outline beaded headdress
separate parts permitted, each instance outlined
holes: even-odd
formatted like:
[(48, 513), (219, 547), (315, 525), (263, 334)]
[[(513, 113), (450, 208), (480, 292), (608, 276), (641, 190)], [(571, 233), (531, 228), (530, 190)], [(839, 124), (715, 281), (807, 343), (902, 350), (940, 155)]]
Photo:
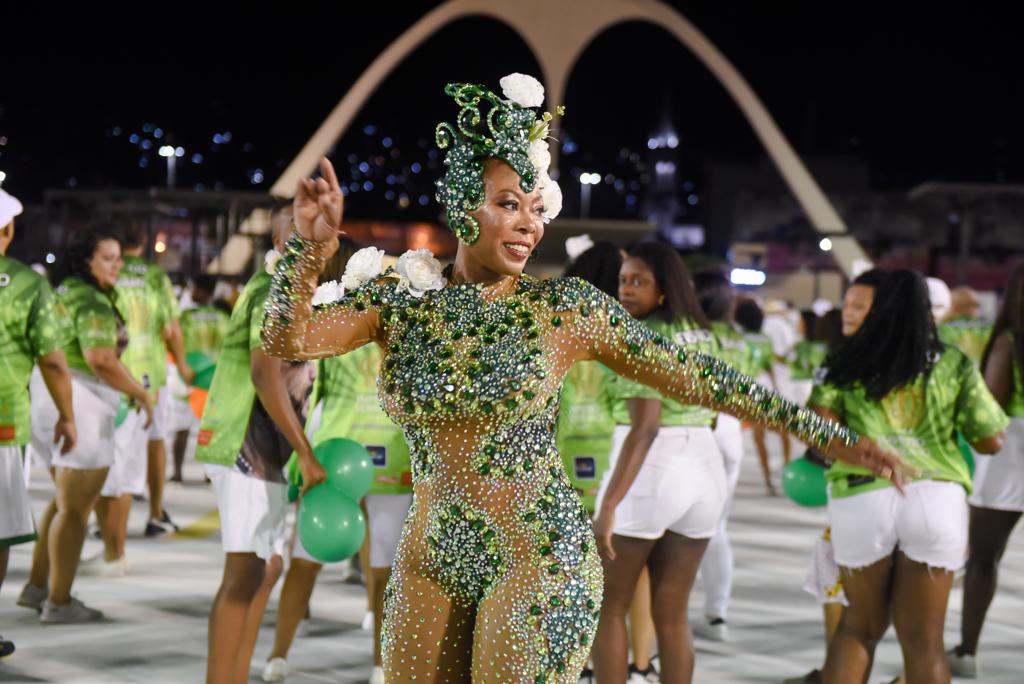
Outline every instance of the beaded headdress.
[[(440, 150), (447, 150), (444, 161), (447, 171), (437, 182), (436, 200), (444, 207), (448, 226), (464, 244), (472, 244), (479, 238), (479, 222), (469, 213), (482, 206), (484, 199), (483, 167), (487, 159), (496, 158), (505, 162), (519, 174), (523, 192), (531, 192), (539, 185), (545, 206), (544, 222), (554, 219), (561, 209), (562, 198), (559, 186), (548, 174), (551, 159), (547, 139), (552, 116), (548, 111), (539, 116), (533, 109), (542, 106), (544, 99), (544, 88), (535, 78), (521, 74), (512, 74), (500, 80), (505, 100), (480, 85), (457, 83), (445, 85), (445, 93), (454, 98), (460, 109), (454, 124), (444, 121), (435, 128), (435, 141)], [(561, 116), (565, 109), (559, 107), (555, 110)]]

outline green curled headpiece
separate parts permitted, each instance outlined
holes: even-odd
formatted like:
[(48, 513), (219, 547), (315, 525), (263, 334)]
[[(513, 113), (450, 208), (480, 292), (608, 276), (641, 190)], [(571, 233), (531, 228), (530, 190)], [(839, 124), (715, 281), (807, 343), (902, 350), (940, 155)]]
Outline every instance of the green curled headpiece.
[[(551, 160), (547, 141), (548, 123), (553, 117), (548, 111), (539, 116), (533, 108), (543, 105), (544, 89), (536, 79), (522, 74), (513, 74), (501, 79), (502, 91), (508, 99), (502, 99), (481, 85), (457, 83), (445, 85), (445, 93), (454, 98), (460, 109), (454, 124), (443, 122), (436, 127), (435, 140), (440, 150), (447, 150), (444, 160), (447, 171), (437, 182), (436, 200), (445, 208), (447, 224), (460, 240), (469, 246), (479, 238), (479, 222), (469, 213), (481, 207), (485, 199), (483, 176), (484, 161), (491, 158), (501, 159), (517, 172), (523, 192), (531, 192), (539, 185), (545, 201), (545, 222), (554, 219), (561, 207), (561, 191), (547, 173)], [(556, 111), (561, 115), (564, 110), (560, 106)]]

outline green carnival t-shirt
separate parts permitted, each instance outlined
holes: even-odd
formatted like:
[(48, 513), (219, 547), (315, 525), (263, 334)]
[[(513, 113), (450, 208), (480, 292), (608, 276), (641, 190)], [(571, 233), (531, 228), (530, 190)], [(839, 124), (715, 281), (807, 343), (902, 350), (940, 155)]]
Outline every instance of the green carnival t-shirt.
[[(661, 395), (658, 391), (620, 376), (611, 376), (608, 386), (609, 395), (613, 401), (612, 406), (613, 419), (617, 425), (627, 425), (631, 423), (627, 401), (636, 398), (660, 400), (662, 404), (661, 427), (705, 427), (713, 424), (716, 413), (712, 410), (696, 405), (684, 405), (674, 399)], [(686, 318), (671, 324), (652, 316), (643, 321), (650, 329), (678, 345), (697, 350), (718, 357), (721, 353), (721, 346), (713, 333), (709, 330), (701, 328), (695, 323)]]
[(216, 361), (220, 352), (220, 346), (227, 335), (230, 324), (230, 316), (222, 310), (213, 306), (204, 305), (183, 311), (180, 320), (184, 343), (185, 353), (197, 352), (204, 353)]
[(178, 308), (169, 279), (163, 269), (139, 257), (127, 256), (117, 282), (118, 308), (125, 320), (129, 336), (129, 343), (122, 360), (133, 376), (154, 392), (166, 383), (166, 353), (162, 335), (164, 328), (178, 316)]
[(575, 364), (564, 378), (559, 397), (559, 407), (556, 437), (556, 445), (573, 486), (579, 493), (584, 504), (590, 512), (594, 511), (596, 499), (602, 478), (607, 469), (616, 424), (606, 390), (614, 375), (597, 361), (585, 361)]
[(791, 352), (788, 360), (791, 368), (791, 379), (796, 380), (811, 380), (814, 376), (814, 371), (822, 365), (828, 354), (828, 346), (822, 342), (803, 340), (796, 344)]
[(711, 325), (711, 330), (717, 338), (721, 346), (721, 350), (718, 356), (724, 361), (746, 375), (756, 376), (760, 370), (757, 365), (760, 357), (746, 340), (743, 334), (730, 324), (723, 321), (713, 321)]
[(402, 430), (391, 421), (381, 407), (378, 395), (377, 380), (380, 373), (382, 356), (377, 344), (368, 344), (344, 355), (320, 360), (311, 406), (322, 400), (323, 406), (321, 421), (311, 440), (313, 447), (329, 439), (346, 438), (362, 444), (370, 452), (375, 468), (375, 479), (368, 493), (374, 494), (399, 494), (413, 491), (409, 450)]
[(63, 316), (63, 310), (46, 280), (40, 275), (17, 260), (0, 255), (0, 446), (25, 445), (30, 439), (30, 403), (28, 385), (32, 369), (37, 358), (61, 349), (66, 343), (70, 326)]
[[(957, 447), (955, 433), (960, 431), (968, 442), (975, 442), (996, 434), (1007, 427), (1008, 419), (986, 386), (978, 370), (967, 356), (954, 347), (945, 346), (926, 381), (922, 375), (913, 382), (894, 390), (877, 402), (867, 398), (864, 388), (859, 382), (846, 389), (840, 389), (825, 382), (814, 387), (807, 405), (828, 409), (836, 413), (841, 421), (860, 434), (870, 438), (896, 454), (908, 464), (922, 471), (920, 478), (959, 482), (970, 492), (971, 479), (967, 464)], [(837, 461), (826, 474), (831, 483), (831, 496), (839, 498), (891, 485), (887, 480), (876, 478), (864, 484), (850, 483), (849, 476), (871, 476), (869, 469)]]
[(755, 371), (754, 375), (762, 373), (770, 373), (773, 367), (774, 353), (771, 338), (761, 332), (755, 333), (746, 333), (742, 336), (751, 346), (753, 350), (754, 358), (752, 367)]
[(984, 351), (992, 332), (993, 327), (992, 323), (984, 320), (966, 317), (958, 317), (942, 324), (937, 328), (940, 340), (959, 349), (965, 354), (978, 366), (981, 362)]
[(95, 374), (84, 359), (83, 350), (94, 348), (114, 348), (120, 357), (126, 347), (127, 341), (125, 326), (119, 318), (112, 299), (114, 293), (106, 294), (96, 287), (72, 276), (64, 280), (57, 288), (56, 294), (71, 324), (71, 329), (64, 349), (69, 367), (91, 375)]
[(271, 277), (264, 269), (259, 269), (246, 284), (233, 310), (227, 335), (224, 340), (200, 425), (196, 458), (200, 462), (224, 465), (234, 465), (246, 434), (256, 394), (251, 378), (251, 350), (261, 346), (261, 331), (264, 303), (270, 289)]

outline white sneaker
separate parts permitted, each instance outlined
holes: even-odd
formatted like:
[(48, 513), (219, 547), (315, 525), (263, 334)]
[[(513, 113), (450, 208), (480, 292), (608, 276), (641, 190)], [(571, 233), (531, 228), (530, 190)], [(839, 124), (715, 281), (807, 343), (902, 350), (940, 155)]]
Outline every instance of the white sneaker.
[(57, 605), (48, 600), (44, 602), (40, 616), (40, 622), (47, 624), (68, 624), (89, 622), (103, 620), (103, 612), (88, 607), (77, 598), (71, 596), (70, 603), (63, 605)]
[(372, 632), (374, 628), (375, 619), (375, 615), (373, 611), (367, 611), (364, 615), (361, 627), (362, 631)]
[(44, 602), (48, 596), (48, 588), (44, 587), (40, 588), (28, 583), (27, 582), (16, 602), (18, 606), (28, 608), (37, 612), (41, 612)]
[(728, 640), (728, 631), (726, 621), (722, 618), (706, 618), (705, 621), (699, 622), (693, 627), (693, 633), (711, 641), (724, 642)]
[(975, 679), (979, 676), (979, 670), (976, 655), (962, 654), (964, 655), (958, 655), (955, 648), (947, 651), (947, 659), (952, 674), (959, 677)]
[(122, 557), (113, 561), (105, 561), (102, 554), (94, 558), (80, 563), (78, 571), (78, 574), (83, 576), (104, 577), (122, 577), (126, 575), (128, 570), (128, 565), (126, 559)]
[(386, 684), (384, 674), (382, 667), (376, 666), (373, 669), (369, 679), (369, 684)]
[(287, 661), (282, 658), (275, 658), (266, 663), (262, 675), (263, 682), (280, 682), (285, 680), (289, 673), (289, 669)]

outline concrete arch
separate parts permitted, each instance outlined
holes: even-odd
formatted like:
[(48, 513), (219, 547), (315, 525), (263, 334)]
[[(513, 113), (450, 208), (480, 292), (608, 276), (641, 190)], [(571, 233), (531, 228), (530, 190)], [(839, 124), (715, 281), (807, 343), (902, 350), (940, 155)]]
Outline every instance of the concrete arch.
[(393, 69), (434, 33), (455, 20), (477, 15), (496, 19), (515, 30), (540, 63), (550, 111), (563, 102), (571, 69), (585, 48), (598, 35), (614, 25), (629, 21), (645, 21), (665, 29), (689, 49), (714, 75), (738, 105), (814, 227), (832, 238), (834, 257), (848, 275), (869, 261), (859, 244), (847, 233), (844, 223), (749, 84), (730, 61), (684, 16), (657, 0), (588, 0), (584, 3), (543, 0), (518, 0), (514, 3), (494, 3), (489, 0), (450, 0), (425, 15), (383, 51), (365, 70), (270, 189), (271, 195), (290, 197), (299, 179), (314, 172), (317, 162), (342, 135), (366, 101)]

